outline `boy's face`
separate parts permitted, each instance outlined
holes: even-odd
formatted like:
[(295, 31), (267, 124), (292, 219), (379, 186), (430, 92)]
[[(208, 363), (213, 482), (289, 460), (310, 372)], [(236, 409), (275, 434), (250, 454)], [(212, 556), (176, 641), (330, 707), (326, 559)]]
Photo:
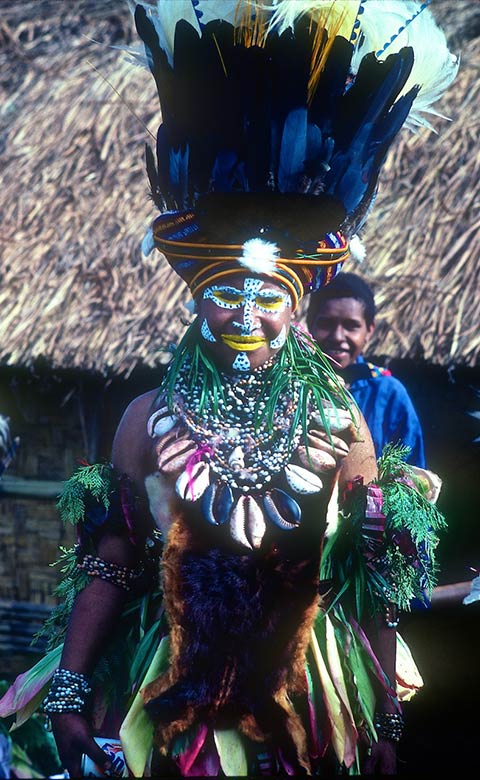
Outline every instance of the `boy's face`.
[(343, 297), (330, 299), (320, 302), (310, 330), (313, 337), (321, 348), (332, 361), (335, 367), (343, 369), (352, 364), (363, 351), (366, 344), (374, 331), (374, 323), (368, 326), (365, 319), (363, 302), (351, 297)]
[(202, 297), (198, 302), (198, 312), (201, 328), (201, 335), (205, 343), (210, 348), (216, 362), (229, 370), (249, 372), (263, 364), (283, 347), (289, 330), (292, 313), (292, 304), (290, 295), (283, 287), (269, 280), (242, 272), (231, 276), (226, 280), (205, 289)]

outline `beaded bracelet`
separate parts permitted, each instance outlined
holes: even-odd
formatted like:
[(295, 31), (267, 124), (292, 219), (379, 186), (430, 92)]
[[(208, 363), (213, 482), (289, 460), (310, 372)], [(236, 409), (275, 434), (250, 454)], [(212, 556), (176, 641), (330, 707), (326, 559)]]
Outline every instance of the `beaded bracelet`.
[(374, 725), (378, 736), (395, 742), (399, 742), (402, 736), (403, 732), (404, 721), (402, 717), (399, 713), (380, 713), (376, 712), (374, 716)]
[(48, 714), (74, 712), (80, 713), (84, 711), (88, 697), (92, 690), (87, 678), (83, 674), (75, 672), (62, 668), (58, 668), (54, 673), (49, 692), (44, 702), (44, 709)]
[(140, 566), (135, 569), (120, 565), (89, 554), (86, 554), (77, 564), (78, 568), (84, 571), (91, 576), (95, 576), (125, 590), (131, 590), (133, 580), (139, 577), (143, 572), (143, 567)]

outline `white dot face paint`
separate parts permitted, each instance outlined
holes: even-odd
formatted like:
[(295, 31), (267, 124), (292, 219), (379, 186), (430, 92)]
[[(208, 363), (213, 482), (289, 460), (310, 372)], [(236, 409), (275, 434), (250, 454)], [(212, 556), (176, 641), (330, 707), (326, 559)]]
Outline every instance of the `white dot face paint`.
[(199, 314), (201, 321), (201, 336), (207, 343), (216, 345), (214, 354), (222, 363), (226, 363), (235, 371), (249, 371), (265, 362), (272, 354), (284, 345), (288, 333), (292, 312), (292, 303), (290, 294), (280, 285), (259, 277), (246, 276), (240, 272), (230, 277), (228, 284), (216, 284), (206, 288), (199, 303)]
[(245, 352), (240, 352), (235, 358), (233, 362), (232, 367), (235, 371), (247, 372), (251, 370), (251, 366), (249, 358)]
[(216, 339), (213, 335), (208, 325), (208, 323), (206, 319), (205, 318), (202, 322), (201, 329), (201, 334), (203, 338), (207, 341), (211, 343), (216, 343)]
[(273, 349), (279, 349), (285, 344), (286, 338), (287, 333), (285, 324), (277, 337), (270, 341), (270, 347)]

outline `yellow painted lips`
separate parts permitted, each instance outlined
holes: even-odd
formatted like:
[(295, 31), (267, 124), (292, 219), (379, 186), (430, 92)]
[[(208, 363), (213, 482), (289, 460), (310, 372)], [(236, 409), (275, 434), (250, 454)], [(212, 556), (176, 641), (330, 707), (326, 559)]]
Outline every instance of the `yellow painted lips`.
[(222, 341), (230, 348), (237, 351), (252, 351), (258, 349), (266, 344), (266, 339), (253, 336), (240, 336), (225, 334), (221, 334)]

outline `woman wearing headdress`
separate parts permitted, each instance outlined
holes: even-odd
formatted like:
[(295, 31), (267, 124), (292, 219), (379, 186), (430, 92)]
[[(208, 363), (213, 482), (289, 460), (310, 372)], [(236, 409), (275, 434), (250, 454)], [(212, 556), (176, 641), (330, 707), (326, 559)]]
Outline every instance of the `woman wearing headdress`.
[[(409, 697), (422, 680), (396, 629), (397, 612), (434, 585), (436, 536), (444, 521), (428, 499), (429, 481), (412, 473), (394, 448), (376, 466), (371, 436), (355, 403), (312, 339), (291, 321), (300, 298), (328, 283), (350, 256), (349, 241), (365, 221), (386, 152), (421, 91), (416, 81), (414, 47), (401, 42), (382, 58), (376, 35), (390, 26), (398, 32), (398, 3), (371, 3), (318, 2), (273, 4), (212, 2), (137, 4), (134, 17), (159, 94), (163, 119), (157, 135), (157, 162), (148, 148), (147, 165), (152, 197), (160, 212), (144, 242), (145, 251), (159, 249), (193, 294), (196, 316), (174, 353), (160, 388), (132, 401), (119, 424), (109, 466), (83, 467), (68, 482), (60, 502), (61, 512), (79, 524), (79, 542), (68, 574), (78, 591), (61, 650), (53, 645), (55, 671), (46, 702), (62, 761), (78, 777), (82, 752), (105, 768), (111, 765), (91, 734), (115, 728), (106, 709), (108, 687), (98, 658), (123, 653), (128, 660), (119, 734), (132, 775), (172, 773), (174, 765), (181, 775), (317, 774), (325, 767), (393, 773), (402, 724), (400, 696)], [(443, 64), (451, 56), (430, 16), (441, 50)], [(420, 15), (420, 5), (408, 3), (412, 19)], [(140, 603), (140, 619), (132, 629), (132, 616)], [(444, 83), (452, 79), (456, 66), (451, 62)]]

